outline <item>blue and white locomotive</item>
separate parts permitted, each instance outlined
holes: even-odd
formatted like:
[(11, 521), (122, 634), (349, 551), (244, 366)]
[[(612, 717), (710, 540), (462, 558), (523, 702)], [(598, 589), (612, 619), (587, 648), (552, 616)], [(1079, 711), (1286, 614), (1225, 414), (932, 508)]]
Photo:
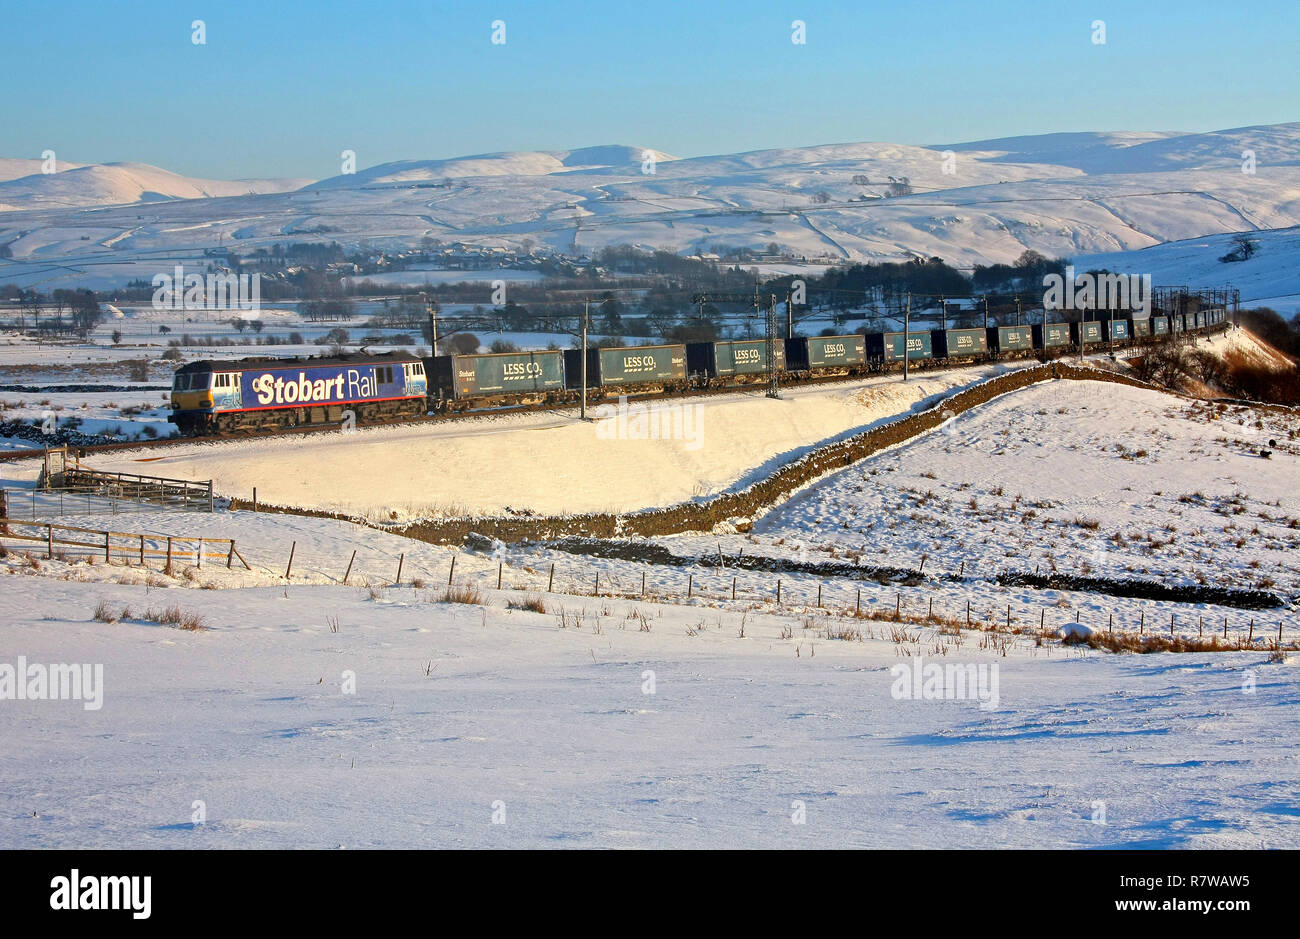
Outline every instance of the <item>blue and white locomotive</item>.
[(365, 354), (297, 359), (256, 358), (225, 362), (207, 360), (190, 363), (178, 369), (173, 379), (171, 421), (186, 435), (316, 424), (339, 424), (350, 410), (358, 422), (390, 421), (421, 416), (426, 410), (427, 381), (423, 361), (408, 354), (395, 352), (376, 355)]

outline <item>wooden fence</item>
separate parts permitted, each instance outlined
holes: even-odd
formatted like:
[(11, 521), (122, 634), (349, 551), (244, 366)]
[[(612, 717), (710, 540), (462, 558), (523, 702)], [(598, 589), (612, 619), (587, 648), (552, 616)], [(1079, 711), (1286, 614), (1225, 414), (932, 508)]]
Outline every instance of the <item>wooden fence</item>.
[(75, 553), (102, 557), (108, 563), (115, 558), (138, 561), (139, 565), (147, 565), (148, 559), (164, 559), (169, 570), (173, 563), (193, 563), (201, 569), (205, 559), (230, 567), (237, 558), (246, 569), (252, 569), (238, 551), (233, 539), (120, 532), (36, 522), (0, 517), (0, 541), (15, 541), (44, 545), (47, 560), (55, 558), (57, 551), (66, 554), (70, 548)]

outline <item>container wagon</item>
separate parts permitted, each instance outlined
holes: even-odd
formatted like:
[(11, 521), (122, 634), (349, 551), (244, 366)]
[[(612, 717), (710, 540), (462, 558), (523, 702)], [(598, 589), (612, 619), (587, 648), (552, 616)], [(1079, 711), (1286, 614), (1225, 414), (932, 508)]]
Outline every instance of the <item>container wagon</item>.
[(475, 407), (489, 407), (510, 404), (533, 404), (555, 399), (564, 390), (564, 364), (562, 352), (558, 351), (445, 355), (424, 359), (430, 385), (429, 394), (432, 407), (440, 411), (460, 411)]
[(908, 332), (905, 337), (903, 332), (867, 333), (865, 346), (868, 357), (874, 362), (881, 362), (887, 364), (903, 361), (905, 348), (907, 358), (913, 361), (933, 358), (931, 334), (927, 332)]
[(786, 354), (787, 366), (790, 371), (830, 372), (842, 372), (866, 366), (866, 337), (860, 333), (844, 336), (816, 337), (795, 337), (786, 342)]
[(1130, 320), (1123, 318), (1113, 318), (1109, 320), (1102, 321), (1102, 336), (1114, 342), (1126, 342), (1131, 336)]
[(931, 344), (935, 359), (962, 358), (985, 355), (988, 351), (988, 337), (984, 328), (945, 329), (931, 330)]
[[(711, 383), (737, 379), (744, 382), (746, 376), (765, 377), (767, 372), (767, 344), (765, 339), (690, 343), (686, 344), (687, 368), (691, 376), (702, 377)], [(774, 339), (775, 368), (779, 371), (786, 370), (786, 352), (784, 339)]]
[(1031, 328), (1022, 326), (987, 327), (986, 338), (988, 349), (999, 354), (1033, 351), (1034, 346), (1034, 340)]
[(1036, 324), (1031, 327), (1034, 347), (1042, 351), (1068, 347), (1071, 343), (1071, 329), (1069, 323), (1048, 323), (1046, 324)]
[(1071, 339), (1076, 347), (1095, 344), (1103, 342), (1104, 333), (1102, 323), (1098, 321), (1083, 321), (1070, 324)]
[[(687, 353), (685, 344), (673, 344), (637, 347), (602, 347), (587, 350), (587, 391), (604, 388), (624, 393), (628, 391), (652, 391), (684, 388), (687, 380)], [(564, 350), (564, 378), (567, 389), (581, 389), (582, 350)]]

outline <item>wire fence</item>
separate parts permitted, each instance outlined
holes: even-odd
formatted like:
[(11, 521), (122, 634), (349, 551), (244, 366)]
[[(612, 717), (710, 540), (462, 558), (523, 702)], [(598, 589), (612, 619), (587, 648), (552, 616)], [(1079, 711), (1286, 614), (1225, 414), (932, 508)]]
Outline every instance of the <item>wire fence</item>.
[(436, 562), (403, 553), (389, 554), (358, 549), (336, 556), (300, 552), (295, 541), (285, 553), (284, 566), (263, 563), (260, 568), (286, 584), (316, 581), (369, 589), (376, 598), (394, 589), (425, 590), (425, 600), (486, 603), (491, 590), (535, 595), (549, 611), (558, 614), (565, 602), (625, 600), (720, 607), (806, 616), (825, 614), (940, 631), (976, 630), (1034, 638), (1081, 626), (1094, 633), (1112, 635), (1133, 634), (1151, 641), (1198, 642), (1216, 639), (1238, 646), (1272, 642), (1271, 648), (1296, 648), (1300, 635), (1294, 614), (1287, 610), (1211, 611), (1192, 605), (1118, 597), (1096, 602), (1088, 612), (1054, 602), (1037, 604), (984, 589), (988, 585), (974, 578), (951, 585), (902, 585), (844, 579), (823, 579), (811, 574), (779, 575), (762, 571), (648, 564), (596, 565), (577, 560), (513, 560), (464, 552)]

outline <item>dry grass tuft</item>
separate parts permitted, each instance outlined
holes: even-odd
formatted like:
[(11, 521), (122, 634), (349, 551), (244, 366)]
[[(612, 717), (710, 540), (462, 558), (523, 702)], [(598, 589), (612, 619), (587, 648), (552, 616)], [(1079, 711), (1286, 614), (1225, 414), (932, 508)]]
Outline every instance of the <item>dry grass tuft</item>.
[(549, 612), (544, 601), (541, 596), (534, 594), (530, 594), (521, 600), (509, 600), (506, 606), (510, 609), (522, 610), (545, 614)]
[(472, 605), (479, 605), (483, 602), (482, 597), (477, 588), (469, 585), (449, 586), (439, 598), (439, 602), (446, 603), (456, 603)]

